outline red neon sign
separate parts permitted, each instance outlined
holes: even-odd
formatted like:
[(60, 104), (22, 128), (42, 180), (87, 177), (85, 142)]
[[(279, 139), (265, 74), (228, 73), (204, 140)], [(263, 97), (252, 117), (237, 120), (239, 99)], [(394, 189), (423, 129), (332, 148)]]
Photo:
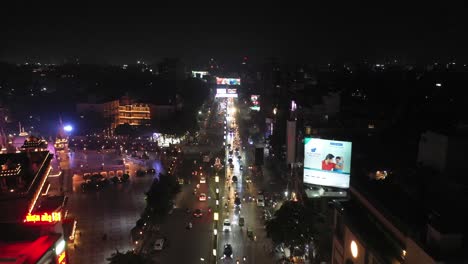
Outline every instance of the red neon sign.
[(35, 222), (44, 223), (50, 223), (57, 222), (61, 221), (61, 213), (59, 212), (52, 212), (51, 214), (47, 213), (39, 214), (28, 214), (25, 219), (24, 222), (29, 223), (37, 223)]
[(59, 255), (57, 257), (57, 264), (66, 264), (66, 252), (64, 251)]

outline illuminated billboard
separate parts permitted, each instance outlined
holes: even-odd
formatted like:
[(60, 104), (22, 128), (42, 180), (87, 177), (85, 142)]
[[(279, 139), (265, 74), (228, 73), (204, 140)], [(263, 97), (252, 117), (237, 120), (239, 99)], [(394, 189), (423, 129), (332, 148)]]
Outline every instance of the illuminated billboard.
[(206, 71), (192, 71), (192, 77), (194, 78), (198, 78), (202, 79), (205, 75), (206, 76), (210, 74)]
[(260, 95), (251, 95), (250, 102), (251, 100), (251, 104), (250, 109), (256, 111), (260, 111), (260, 104), (259, 99)]
[(329, 140), (308, 137), (304, 139), (305, 146), (304, 159), (304, 183), (341, 188), (349, 188), (351, 166), (352, 142)]
[(241, 83), (241, 82), (240, 78), (224, 78), (216, 77), (216, 81), (217, 85), (240, 85)]
[(217, 88), (215, 97), (218, 98), (238, 98), (237, 89), (233, 89)]

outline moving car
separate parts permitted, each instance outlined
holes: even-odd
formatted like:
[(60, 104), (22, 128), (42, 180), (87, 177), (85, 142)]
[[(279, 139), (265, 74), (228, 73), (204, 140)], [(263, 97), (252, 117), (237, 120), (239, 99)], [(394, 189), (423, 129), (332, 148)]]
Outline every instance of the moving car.
[(223, 231), (226, 231), (230, 232), (231, 230), (231, 224), (229, 219), (225, 219), (223, 223)]
[(251, 176), (247, 176), (245, 179), (246, 183), (251, 183), (252, 181), (250, 177)]
[(205, 193), (201, 193), (199, 196), (199, 201), (206, 201), (207, 198)]
[(237, 176), (232, 176), (232, 181), (235, 183), (237, 183), (238, 179)]
[(242, 170), (243, 170), (243, 165), (240, 165), (239, 169)]
[(258, 195), (257, 200), (257, 206), (263, 207), (265, 206), (264, 199), (263, 195)]
[(239, 226), (242, 226), (240, 227), (244, 226), (245, 222), (245, 221), (244, 217), (239, 217)]
[(241, 206), (241, 199), (238, 197), (236, 197), (234, 201), (235, 205), (240, 208)]
[(199, 218), (204, 214), (202, 213), (201, 209), (196, 209), (195, 211), (194, 209), (193, 215), (194, 217)]
[(206, 183), (206, 179), (203, 175), (200, 179), (200, 183)]
[(225, 244), (223, 252), (225, 258), (232, 258), (233, 251), (232, 250), (232, 246), (229, 244)]
[(249, 226), (247, 229), (247, 234), (248, 238), (252, 239), (250, 240), (255, 240), (256, 238), (256, 237), (253, 232), (253, 231)]
[(163, 238), (158, 238), (160, 239), (156, 239), (154, 246), (154, 250), (159, 251), (163, 250), (164, 246), (165, 239)]

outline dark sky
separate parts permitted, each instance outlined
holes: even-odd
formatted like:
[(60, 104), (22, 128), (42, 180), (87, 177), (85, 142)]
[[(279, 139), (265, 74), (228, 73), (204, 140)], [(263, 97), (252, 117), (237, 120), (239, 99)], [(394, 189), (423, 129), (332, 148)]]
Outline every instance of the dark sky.
[(450, 1), (439, 1), (435, 4), (398, 3), (392, 1), (391, 5), (365, 5), (336, 3), (324, 5), (309, 0), (307, 5), (286, 6), (287, 1), (280, 6), (272, 4), (255, 7), (233, 1), (218, 1), (219, 5), (230, 2), (230, 6), (186, 6), (182, 2), (178, 7), (156, 6), (161, 1), (153, 1), (153, 6), (146, 6), (130, 0), (124, 7), (113, 4), (84, 4), (80, 1), (73, 1), (74, 5), (48, 5), (41, 1), (36, 4), (3, 4), (0, 29), (0, 60), (19, 62), (39, 60), (43, 62), (61, 62), (64, 58), (79, 57), (82, 61), (118, 63), (131, 63), (141, 59), (151, 62), (167, 56), (177, 56), (189, 61), (199, 61), (211, 57), (223, 60), (235, 60), (244, 55), (256, 59), (273, 56), (293, 60), (310, 60), (323, 61), (337, 59), (383, 59), (387, 58), (412, 59), (466, 59), (468, 54), (467, 10), (463, 5)]

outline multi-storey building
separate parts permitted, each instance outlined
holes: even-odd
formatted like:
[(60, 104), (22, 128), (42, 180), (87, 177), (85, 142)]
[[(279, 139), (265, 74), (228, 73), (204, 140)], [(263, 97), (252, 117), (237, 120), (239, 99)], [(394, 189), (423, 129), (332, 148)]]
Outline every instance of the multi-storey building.
[(68, 263), (66, 247), (66, 239), (63, 230), (65, 200), (63, 195), (50, 195), (50, 183), (48, 179), (51, 166), (52, 155), (47, 151), (29, 151), (25, 152), (0, 154), (0, 208), (1, 212), (0, 217), (0, 263), (54, 263), (59, 264)]
[(118, 114), (115, 123), (117, 125), (127, 124), (140, 126), (141, 125), (148, 125), (151, 118), (150, 110), (150, 106), (148, 104), (134, 103), (132, 104), (120, 105), (118, 109)]
[(369, 181), (364, 186), (355, 184), (351, 189), (351, 200), (336, 204), (334, 222), (334, 228), (332, 254), (332, 264), (372, 264), (395, 263), (416, 264), (423, 263), (427, 264), (444, 263), (466, 263), (466, 256), (463, 249), (463, 232), (460, 226), (460, 217), (456, 220), (450, 216), (447, 222), (447, 216), (434, 214), (423, 207), (421, 203), (412, 199), (404, 192), (398, 188), (382, 181)]
[(133, 100), (127, 96), (121, 97), (123, 98), (102, 103), (81, 103), (77, 105), (77, 113), (94, 112), (100, 114), (104, 119), (110, 129), (115, 129), (118, 125), (127, 124), (134, 126), (146, 125), (150, 124), (152, 113), (151, 115), (152, 109), (149, 104), (137, 103)]

